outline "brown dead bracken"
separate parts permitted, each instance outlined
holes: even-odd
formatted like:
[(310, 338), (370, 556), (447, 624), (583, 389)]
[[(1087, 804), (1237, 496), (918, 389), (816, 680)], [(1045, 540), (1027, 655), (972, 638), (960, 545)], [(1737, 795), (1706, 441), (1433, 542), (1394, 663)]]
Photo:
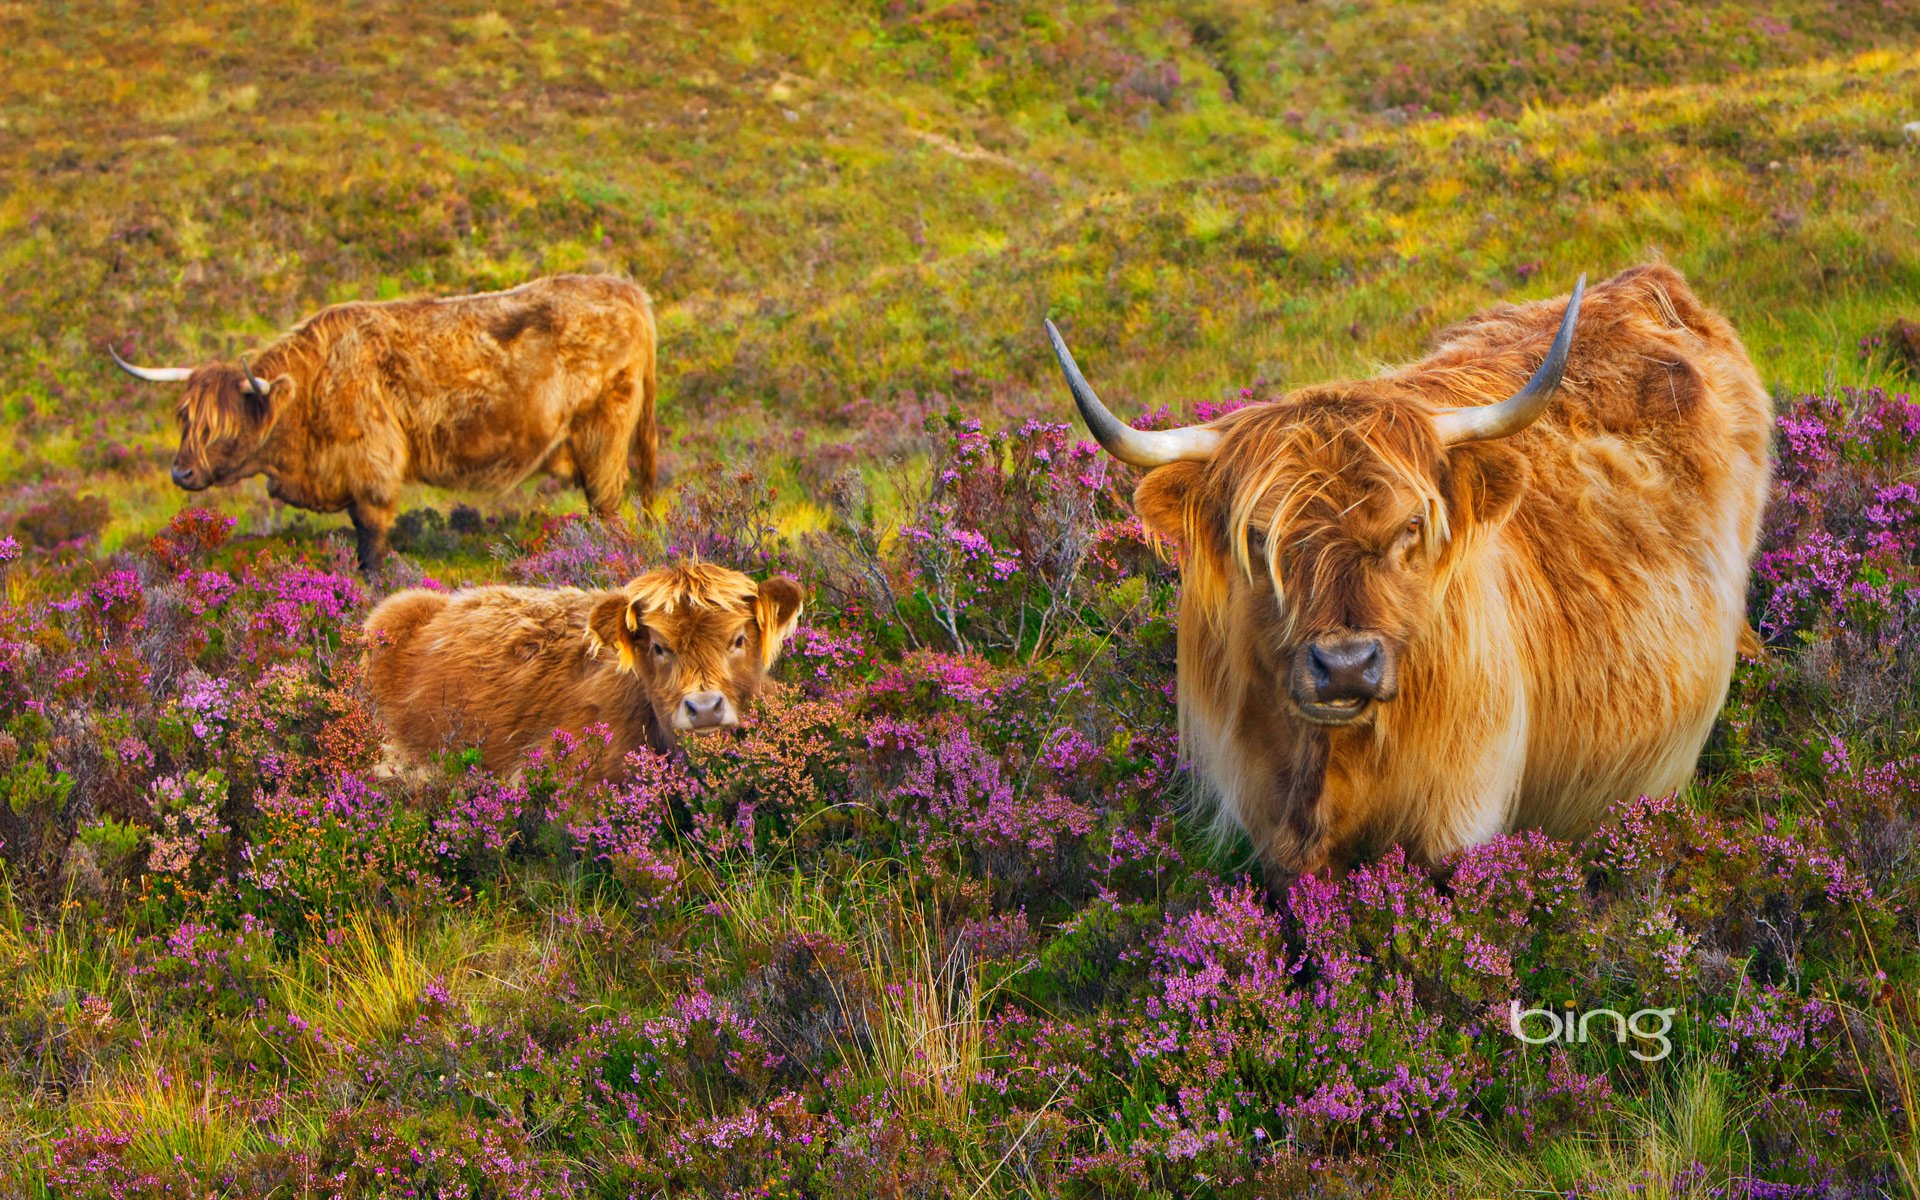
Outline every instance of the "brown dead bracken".
[(1056, 349), (1087, 424), (1115, 457), (1149, 469), (1134, 497), (1144, 524), (1179, 547), (1184, 582), (1177, 642), (1182, 748), (1224, 820), (1248, 832), (1275, 889), (1293, 877), (1396, 843), (1427, 863), (1514, 828), (1581, 837), (1619, 800), (1670, 792), (1687, 782), (1728, 686), (1738, 644), (1752, 641), (1744, 617), (1748, 567), (1769, 482), (1770, 401), (1736, 333), (1666, 264), (1630, 269), (1585, 294), (1490, 310), (1445, 333), (1430, 357), (1374, 379), (1313, 386), (1195, 427), (1149, 433), (1124, 426), (1101, 405), (1054, 333)]
[(166, 368), (122, 367), (143, 380), (186, 383), (176, 410), (182, 438), (171, 470), (174, 483), (192, 492), (265, 474), (270, 496), (308, 511), (348, 512), (356, 528), (361, 570), (379, 566), (403, 485), (412, 481), (459, 489), (505, 490), (540, 470), (574, 480), (603, 519), (617, 512), (627, 485), (630, 454), (637, 455), (642, 508), (652, 501), (657, 450), (655, 325), (649, 296), (634, 283), (606, 276), (557, 276), (496, 293), (449, 298), (335, 305), (308, 319), (249, 361)]
[(625, 754), (644, 745), (665, 753), (688, 731), (732, 727), (755, 696), (802, 612), (800, 587), (785, 577), (758, 583), (739, 572), (707, 563), (685, 563), (655, 569), (616, 591), (485, 586), (448, 594), (418, 589), (397, 592), (378, 605), (365, 621), (367, 677), (378, 709), (401, 751), (418, 762), (438, 754), (478, 747), (484, 767), (506, 774), (560, 730), (575, 734), (605, 724), (609, 741), (594, 748), (600, 775), (618, 775)]

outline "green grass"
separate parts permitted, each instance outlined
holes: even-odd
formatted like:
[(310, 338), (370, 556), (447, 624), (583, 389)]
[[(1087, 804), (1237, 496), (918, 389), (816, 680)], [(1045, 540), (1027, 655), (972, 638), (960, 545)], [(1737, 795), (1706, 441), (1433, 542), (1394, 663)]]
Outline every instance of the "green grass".
[[(9, 71), (0, 74), (0, 407), (14, 436), (0, 439), (0, 485), (54, 479), (113, 501), (109, 546), (148, 531), (183, 501), (161, 469), (171, 443), (168, 389), (133, 384), (105, 362), (106, 342), (159, 362), (244, 351), (328, 301), (500, 287), (552, 270), (623, 270), (660, 299), (669, 471), (747, 450), (785, 457), (792, 428), (815, 446), (858, 435), (834, 414), (857, 398), (885, 407), (945, 392), (992, 413), (1065, 414), (1037, 324), (1052, 312), (1116, 403), (1183, 406), (1263, 379), (1280, 388), (1410, 357), (1442, 326), (1499, 299), (1546, 294), (1660, 254), (1740, 326), (1768, 380), (1790, 389), (1881, 378), (1855, 351), (1859, 339), (1920, 306), (1916, 150), (1899, 136), (1920, 79), (1920, 5), (1857, 16), (1788, 3), (1761, 19), (1731, 5), (1626, 22), (1606, 5), (1313, 5), (1296, 12), (1194, 0), (1136, 5), (938, 9), (770, 5), (455, 9), (197, 6), (166, 18), (106, 5), (0, 8)], [(287, 516), (252, 482), (219, 500), (256, 531), (277, 528)], [(495, 503), (572, 510), (578, 498), (562, 492)], [(1406, 121), (1407, 103), (1450, 115)], [(107, 443), (132, 453), (103, 467)]]

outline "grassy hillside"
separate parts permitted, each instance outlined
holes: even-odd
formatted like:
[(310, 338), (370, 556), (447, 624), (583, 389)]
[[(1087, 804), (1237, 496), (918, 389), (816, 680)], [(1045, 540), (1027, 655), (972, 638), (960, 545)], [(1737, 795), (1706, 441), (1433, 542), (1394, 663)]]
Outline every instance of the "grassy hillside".
[[(1789, 388), (1879, 376), (1856, 352), (1920, 294), (1912, 145), (1899, 136), (1919, 80), (1920, 6), (1652, 6), (1631, 21), (1610, 5), (1242, 5), (1193, 2), (1118, 6), (505, 6), (429, 13), (415, 5), (207, 6), (161, 15), (113, 5), (11, 6), (0, 12), (9, 68), (0, 79), (0, 349), (8, 438), (0, 478), (13, 486), (58, 475), (113, 499), (112, 545), (176, 506), (155, 464), (170, 437), (167, 394), (116, 375), (102, 356), (108, 340), (152, 361), (189, 361), (246, 350), (328, 301), (493, 288), (556, 270), (623, 270), (653, 289), (662, 307), (665, 405), (681, 467), (750, 440), (764, 452), (859, 440), (867, 410), (917, 413), (938, 395), (988, 411), (1060, 414), (1037, 321), (1056, 314), (1118, 402), (1181, 407), (1261, 379), (1275, 388), (1408, 357), (1438, 328), (1498, 298), (1540, 294), (1663, 253), (1741, 325), (1768, 377)], [(228, 505), (265, 524), (272, 510), (234, 497)]]
[[(1920, 3), (1251, 2), (251, 5), (0, 4), (0, 1194), (47, 1200), (170, 1197), (1353, 1197), (1920, 1198), (1920, 403), (1920, 142)], [(1449, 323), (1492, 303), (1555, 293), (1662, 254), (1735, 321), (1780, 402), (1777, 478), (1749, 605), (1767, 654), (1742, 664), (1691, 787), (1627, 803), (1578, 844), (1516, 833), (1424, 869), (1395, 854), (1266, 898), (1245, 843), (1219, 843), (1189, 811), (1171, 690), (1178, 575), (1130, 515), (1132, 475), (1071, 438), (1068, 406), (1038, 327), (1051, 314), (1115, 408), (1183, 411), (1405, 360)], [(173, 393), (114, 371), (104, 347), (159, 364), (236, 356), (330, 301), (482, 290), (571, 269), (629, 273), (658, 298), (670, 485), (657, 527), (599, 526), (554, 484), (486, 498), (417, 491), (378, 580), (352, 574), (344, 521), (268, 502), (260, 482), (189, 498), (168, 485)], [(358, 622), (386, 590), (474, 581), (605, 587), (685, 550), (805, 582), (809, 612), (747, 727), (596, 786), (570, 739), (501, 778), (461, 755), (396, 778), (360, 675)], [(1553, 1010), (1673, 1008), (1672, 1055), (1649, 1062), (1646, 1039), (1527, 1046), (1505, 1028), (1511, 998)]]

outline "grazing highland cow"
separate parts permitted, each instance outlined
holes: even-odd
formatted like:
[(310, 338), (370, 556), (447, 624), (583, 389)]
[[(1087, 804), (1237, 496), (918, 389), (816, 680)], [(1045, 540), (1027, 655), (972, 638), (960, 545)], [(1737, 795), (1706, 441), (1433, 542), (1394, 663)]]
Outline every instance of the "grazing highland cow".
[(487, 769), (509, 771), (558, 730), (576, 732), (604, 722), (613, 737), (599, 761), (602, 775), (618, 775), (624, 755), (643, 744), (665, 753), (683, 732), (733, 726), (758, 690), (801, 614), (802, 594), (793, 581), (778, 577), (759, 584), (738, 572), (702, 562), (655, 569), (616, 592), (484, 586), (448, 594), (416, 589), (395, 593), (367, 617), (367, 676), (378, 708), (404, 753), (419, 761), (443, 751), (477, 747)]
[(627, 484), (629, 454), (638, 452), (642, 507), (652, 500), (657, 446), (655, 329), (649, 296), (635, 284), (610, 277), (561, 275), (502, 292), (442, 299), (342, 304), (320, 311), (247, 363), (163, 368), (134, 367), (112, 354), (121, 368), (143, 380), (187, 384), (176, 410), (182, 437), (171, 472), (175, 484), (192, 492), (265, 474), (270, 496), (308, 511), (349, 513), (357, 532), (360, 567), (372, 572), (383, 557), (403, 484), (417, 481), (450, 488), (503, 490), (542, 470), (574, 479), (602, 518), (616, 514)]
[(1626, 271), (1586, 295), (1493, 309), (1447, 332), (1431, 357), (1370, 381), (1313, 386), (1195, 427), (1153, 432), (1130, 429), (1102, 406), (1049, 322), (1049, 334), (1083, 417), (1113, 456), (1148, 470), (1135, 493), (1143, 523), (1182, 549), (1183, 594), (1178, 639), (1181, 740), (1204, 787), (1251, 837), (1275, 890), (1293, 877), (1396, 842), (1424, 862), (1518, 827), (1570, 838), (1591, 830), (1614, 802), (1685, 784), (1725, 694), (1742, 637), (1748, 568), (1769, 479), (1770, 402), (1735, 332), (1665, 264)]

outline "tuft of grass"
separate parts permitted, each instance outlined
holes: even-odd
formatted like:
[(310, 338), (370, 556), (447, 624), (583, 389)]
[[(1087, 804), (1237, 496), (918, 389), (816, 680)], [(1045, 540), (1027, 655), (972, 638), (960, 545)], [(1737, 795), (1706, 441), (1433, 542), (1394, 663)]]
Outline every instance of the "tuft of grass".
[[(1881, 1145), (1897, 1173), (1901, 1194), (1909, 1200), (1920, 1200), (1920, 1115), (1920, 1029), (1920, 988), (1887, 984), (1872, 1007), (1837, 1001), (1851, 1060), (1863, 1082)], [(1876, 977), (1886, 979), (1873, 938), (1868, 936), (1863, 915), (1860, 919), (1862, 938)]]
[(907, 896), (880, 922), (863, 924), (857, 943), (861, 961), (873, 986), (874, 1003), (864, 1008), (864, 1039), (846, 1044), (842, 1051), (871, 1077), (884, 1081), (890, 1102), (904, 1118), (946, 1129), (963, 1128), (972, 1117), (971, 1093), (984, 1065), (985, 1021), (995, 989), (985, 986), (979, 972), (956, 947), (942, 950), (940, 935), (920, 906)]
[(1522, 1151), (1503, 1147), (1468, 1121), (1447, 1124), (1436, 1144), (1411, 1159), (1395, 1190), (1411, 1195), (1442, 1194), (1481, 1197), (1563, 1196), (1573, 1193), (1596, 1200), (1703, 1200), (1726, 1195), (1741, 1181), (1751, 1177), (1752, 1158), (1748, 1132), (1754, 1117), (1738, 1096), (1738, 1081), (1724, 1066), (1701, 1054), (1690, 1054), (1652, 1080), (1643, 1094), (1616, 1099), (1598, 1132), (1569, 1133), (1538, 1148)]
[(211, 1073), (197, 1077), (180, 1065), (144, 1054), (120, 1074), (90, 1092), (73, 1108), (78, 1124), (127, 1136), (130, 1165), (147, 1170), (173, 1169), (180, 1166), (203, 1171), (218, 1170), (255, 1139), (243, 1108)]
[(984, 1119), (975, 1095), (989, 1062), (988, 1019), (1011, 976), (989, 981), (960, 944), (949, 945), (910, 877), (895, 878), (902, 864), (869, 859), (853, 877), (836, 878), (715, 864), (703, 879), (722, 927), (730, 959), (744, 946), (769, 944), (792, 934), (829, 935), (852, 950), (858, 976), (834, 984), (841, 1008), (855, 1015), (853, 1027), (836, 1041), (839, 1057), (863, 1090), (872, 1090), (907, 1126), (941, 1130), (960, 1150), (960, 1164), (974, 1183), (972, 1198), (1030, 1194), (1036, 1183), (1008, 1166), (1052, 1104), (1026, 1115), (1022, 1128), (1007, 1128)]
[(430, 985), (457, 986), (474, 951), (457, 937), (423, 937), (414, 926), (390, 916), (355, 913), (319, 944), (274, 971), (279, 986), (273, 1007), (298, 1019), (318, 1035), (307, 1044), (314, 1060), (306, 1065), (317, 1069), (327, 1060), (391, 1043), (416, 1022)]

